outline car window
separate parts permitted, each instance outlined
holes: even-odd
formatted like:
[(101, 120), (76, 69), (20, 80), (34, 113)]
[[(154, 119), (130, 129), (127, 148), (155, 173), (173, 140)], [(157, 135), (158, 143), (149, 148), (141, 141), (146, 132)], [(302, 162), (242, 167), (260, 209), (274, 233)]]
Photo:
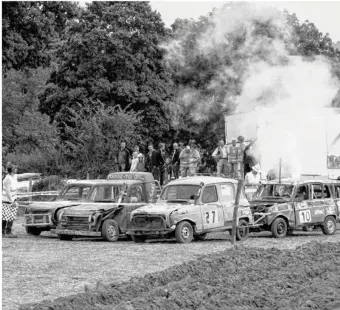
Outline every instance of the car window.
[(338, 198), (339, 200), (340, 196), (340, 185), (336, 185), (334, 186), (335, 188), (335, 198)]
[(209, 203), (216, 202), (218, 201), (218, 197), (217, 193), (216, 186), (208, 186), (203, 190), (202, 197), (202, 203)]
[(145, 197), (142, 185), (133, 185), (130, 189), (129, 193), (125, 200), (127, 202), (133, 203), (146, 202), (145, 199)]
[[(222, 184), (220, 185), (221, 191), (221, 200), (224, 201), (234, 201), (234, 197), (235, 195), (234, 190), (234, 186), (231, 184)], [(242, 190), (241, 192), (241, 197), (239, 198), (244, 198), (244, 195)]]
[(160, 197), (160, 200), (180, 200), (182, 199), (187, 200), (191, 200), (195, 199), (195, 197), (199, 190), (200, 186), (196, 185), (169, 185), (164, 188), (162, 193)]
[(323, 198), (331, 198), (331, 192), (329, 186), (330, 185), (323, 185)]
[(62, 197), (69, 200), (76, 200), (85, 199), (87, 196), (90, 190), (90, 186), (85, 186), (87, 187), (81, 186), (67, 186), (63, 191), (61, 194), (61, 198)]
[(312, 199), (322, 199), (322, 191), (323, 193), (322, 185), (320, 184), (312, 184)]
[(297, 190), (296, 194), (296, 198), (304, 200), (308, 200), (309, 199), (308, 190), (308, 186), (306, 185), (302, 185), (298, 187)]
[(95, 202), (117, 202), (121, 191), (121, 186), (103, 185), (101, 186), (96, 186), (93, 191), (91, 196), (91, 200)]

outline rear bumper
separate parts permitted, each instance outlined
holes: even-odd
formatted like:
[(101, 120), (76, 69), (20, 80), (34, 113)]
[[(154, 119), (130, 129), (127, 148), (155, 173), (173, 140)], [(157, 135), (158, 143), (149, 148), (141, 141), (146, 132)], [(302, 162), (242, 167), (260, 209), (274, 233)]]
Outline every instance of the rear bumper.
[(76, 230), (58, 229), (51, 229), (53, 230), (49, 230), (53, 233), (63, 235), (83, 236), (98, 237), (102, 237), (101, 232), (88, 231), (84, 230)]

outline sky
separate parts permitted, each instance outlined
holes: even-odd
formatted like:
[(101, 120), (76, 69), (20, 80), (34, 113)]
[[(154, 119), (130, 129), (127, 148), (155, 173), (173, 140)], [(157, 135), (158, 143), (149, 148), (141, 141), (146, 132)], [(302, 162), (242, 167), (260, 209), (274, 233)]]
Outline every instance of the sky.
[[(340, 40), (340, 1), (276, 1), (272, 2), (263, 2), (271, 5), (280, 10), (287, 9), (289, 13), (295, 13), (300, 21), (302, 22), (308, 19), (309, 21), (314, 23), (319, 30), (324, 34), (328, 32), (334, 43)], [(221, 7), (225, 1), (222, 2), (214, 1), (150, 1), (152, 8), (161, 14), (163, 20), (168, 28), (174, 22), (176, 18), (190, 18), (197, 19), (200, 15), (205, 15), (215, 7)]]

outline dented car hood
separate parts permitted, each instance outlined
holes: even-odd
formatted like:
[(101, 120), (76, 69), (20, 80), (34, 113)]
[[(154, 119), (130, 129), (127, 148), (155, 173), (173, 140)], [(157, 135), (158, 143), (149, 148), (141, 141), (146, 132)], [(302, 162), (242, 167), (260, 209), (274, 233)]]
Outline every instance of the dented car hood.
[(118, 207), (121, 204), (115, 203), (85, 203), (83, 204), (75, 207), (69, 208), (64, 211), (64, 215), (71, 215), (78, 214), (76, 215), (87, 214), (91, 214), (92, 212), (101, 211), (105, 211), (113, 209)]
[(42, 202), (37, 202), (27, 207), (27, 213), (34, 212), (32, 211), (46, 212), (53, 211), (59, 208), (64, 208), (81, 205), (82, 203), (83, 202), (71, 201), (65, 201)]
[(170, 203), (172, 204), (153, 204), (147, 205), (137, 209), (132, 212), (131, 213), (131, 218), (133, 215), (140, 214), (156, 214), (169, 215), (174, 211), (190, 206), (190, 204), (176, 204)]

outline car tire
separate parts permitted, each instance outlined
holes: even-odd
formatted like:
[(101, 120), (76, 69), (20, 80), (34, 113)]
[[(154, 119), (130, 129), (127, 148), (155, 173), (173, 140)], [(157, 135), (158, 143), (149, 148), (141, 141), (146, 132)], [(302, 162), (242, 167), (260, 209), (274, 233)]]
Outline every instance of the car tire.
[(202, 233), (204, 234), (199, 234), (195, 236), (195, 239), (202, 241), (206, 240), (207, 234), (208, 233)]
[(283, 238), (287, 236), (288, 230), (287, 224), (285, 220), (284, 219), (279, 217), (274, 220), (271, 226), (271, 230), (272, 234), (275, 238)]
[(236, 240), (238, 241), (242, 241), (247, 239), (249, 235), (249, 229), (247, 221), (243, 219), (240, 219), (239, 222), (238, 226), (236, 230)]
[(193, 230), (192, 226), (189, 222), (185, 221), (184, 221), (177, 224), (175, 232), (175, 237), (178, 243), (190, 243), (193, 239)]
[(58, 236), (59, 240), (64, 241), (72, 241), (74, 237), (75, 236), (63, 234), (58, 234)]
[(116, 221), (112, 219), (108, 219), (103, 222), (101, 230), (102, 236), (105, 240), (106, 240), (110, 242), (114, 242), (118, 240), (119, 236), (119, 227)]
[(136, 243), (144, 243), (146, 239), (146, 236), (142, 235), (131, 235), (132, 242), (133, 241)]
[(334, 217), (328, 215), (324, 221), (324, 223), (322, 227), (321, 225), (322, 232), (326, 235), (334, 235), (336, 231), (336, 223)]
[(28, 227), (26, 226), (25, 228), (26, 232), (28, 235), (39, 236), (41, 234), (42, 230), (40, 228), (34, 227)]

